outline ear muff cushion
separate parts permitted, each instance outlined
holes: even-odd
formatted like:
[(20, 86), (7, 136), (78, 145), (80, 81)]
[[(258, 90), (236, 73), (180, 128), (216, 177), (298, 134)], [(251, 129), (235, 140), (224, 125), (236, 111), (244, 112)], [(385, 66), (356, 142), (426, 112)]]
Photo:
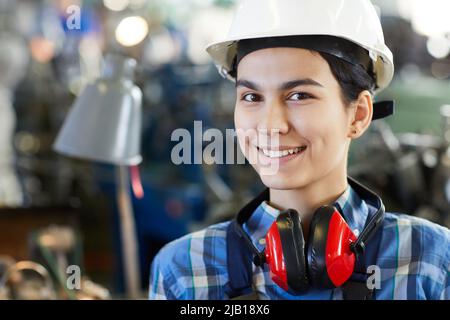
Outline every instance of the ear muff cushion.
[(298, 213), (294, 210), (290, 209), (278, 215), (277, 221), (278, 231), (279, 231), (286, 268), (289, 292), (295, 295), (301, 294), (308, 290), (309, 286), (307, 275), (305, 253), (305, 243)]
[(308, 244), (306, 252), (308, 268), (308, 278), (313, 286), (319, 288), (333, 288), (334, 286), (328, 275), (326, 265), (326, 249), (329, 227), (329, 223), (333, 214), (337, 210), (331, 206), (323, 206), (316, 210), (315, 212), (309, 228)]

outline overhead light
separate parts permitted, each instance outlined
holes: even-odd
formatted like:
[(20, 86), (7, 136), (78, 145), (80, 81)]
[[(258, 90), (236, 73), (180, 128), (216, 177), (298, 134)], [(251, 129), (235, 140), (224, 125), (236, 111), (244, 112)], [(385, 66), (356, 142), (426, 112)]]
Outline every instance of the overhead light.
[(104, 6), (110, 10), (115, 11), (122, 11), (127, 8), (130, 2), (130, 0), (103, 0), (103, 2)]
[(443, 37), (430, 37), (427, 42), (427, 49), (430, 55), (437, 59), (441, 59), (445, 58), (449, 55), (450, 51), (450, 41), (447, 39)]
[(430, 0), (426, 1), (420, 0), (413, 0), (408, 4), (412, 7), (410, 12), (412, 25), (415, 31), (426, 36), (431, 37), (440, 36), (444, 35), (450, 31), (450, 19), (448, 19), (448, 12), (450, 12), (450, 1), (446, 0)]
[(115, 33), (116, 40), (122, 45), (128, 47), (134, 46), (138, 44), (144, 40), (147, 35), (149, 30), (147, 21), (143, 18), (139, 16), (130, 16), (132, 17), (127, 17), (122, 20), (117, 27)]

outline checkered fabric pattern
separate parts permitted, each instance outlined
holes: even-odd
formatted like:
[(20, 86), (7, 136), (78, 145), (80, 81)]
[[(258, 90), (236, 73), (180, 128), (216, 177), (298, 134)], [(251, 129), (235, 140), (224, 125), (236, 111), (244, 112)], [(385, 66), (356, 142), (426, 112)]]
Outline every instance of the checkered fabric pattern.
[[(407, 215), (395, 213), (386, 213), (382, 228), (382, 235), (377, 260), (381, 278), (379, 289), (375, 290), (375, 299), (385, 300), (398, 299), (450, 299), (450, 230), (425, 220)], [(226, 232), (230, 220), (187, 235), (164, 246), (153, 260), (151, 270), (149, 292), (149, 299), (170, 299), (215, 300), (228, 299), (226, 288), (228, 280), (226, 248)], [(260, 267), (253, 266), (253, 282), (260, 299), (306, 299), (323, 300), (332, 299), (337, 300), (342, 299), (342, 290), (338, 288), (331, 290), (319, 290), (311, 288), (307, 293), (299, 296), (292, 296), (272, 282), (267, 265)], [(336, 201), (335, 205), (356, 234), (361, 232), (366, 221), (369, 210), (366, 204), (349, 185), (347, 189)], [(264, 201), (255, 211), (244, 227), (255, 245), (262, 250), (264, 246), (264, 238), (269, 228), (280, 212)]]

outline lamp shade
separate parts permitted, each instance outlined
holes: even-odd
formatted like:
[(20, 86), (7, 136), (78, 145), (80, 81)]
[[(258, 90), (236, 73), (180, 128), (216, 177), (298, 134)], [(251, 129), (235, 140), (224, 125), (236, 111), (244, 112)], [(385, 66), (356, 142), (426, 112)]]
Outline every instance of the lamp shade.
[(73, 105), (58, 135), (54, 146), (54, 150), (64, 155), (93, 161), (118, 165), (138, 165), (142, 160), (140, 150), (142, 119), (142, 92), (133, 82), (136, 60), (118, 55), (108, 55), (106, 58), (102, 77), (92, 84), (86, 86)]

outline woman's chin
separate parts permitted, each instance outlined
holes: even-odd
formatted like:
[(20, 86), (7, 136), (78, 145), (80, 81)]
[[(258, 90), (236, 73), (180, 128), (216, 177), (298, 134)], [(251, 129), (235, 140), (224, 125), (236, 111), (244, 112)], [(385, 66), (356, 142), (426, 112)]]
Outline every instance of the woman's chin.
[(307, 185), (307, 181), (306, 177), (296, 177), (279, 173), (274, 175), (266, 175), (260, 174), (261, 181), (267, 188), (279, 190), (284, 190), (297, 189)]

